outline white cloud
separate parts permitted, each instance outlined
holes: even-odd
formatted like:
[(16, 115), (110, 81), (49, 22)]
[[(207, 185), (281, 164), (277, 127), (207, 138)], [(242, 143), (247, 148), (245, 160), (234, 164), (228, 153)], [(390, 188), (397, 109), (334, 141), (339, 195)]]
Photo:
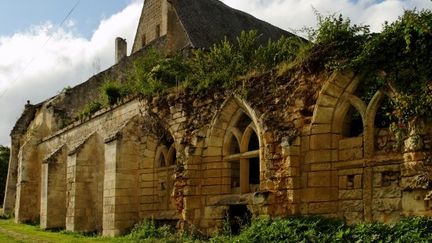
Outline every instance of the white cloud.
[(8, 144), (10, 131), (23, 110), (24, 105), (28, 99), (34, 104), (53, 96), (67, 86), (73, 86), (84, 81), (94, 74), (105, 69), (114, 64), (114, 39), (119, 36), (128, 39), (129, 49), (131, 49), (142, 7), (142, 1), (132, 1), (130, 5), (120, 12), (102, 20), (90, 40), (81, 37), (76, 32), (74, 21), (67, 21), (62, 28), (55, 27), (52, 23), (48, 22), (38, 26), (33, 26), (24, 32), (18, 33), (11, 36), (0, 36), (0, 95), (4, 94), (0, 99), (0, 144)]
[[(8, 134), (20, 115), (27, 100), (37, 103), (55, 95), (65, 87), (75, 85), (86, 80), (90, 76), (114, 64), (114, 39), (118, 36), (126, 38), (131, 49), (140, 14), (143, 0), (131, 0), (131, 4), (122, 11), (103, 20), (89, 41), (76, 33), (76, 27), (73, 21), (67, 21), (63, 28), (57, 28), (49, 22), (39, 26), (35, 26), (26, 31), (9, 36), (0, 36), (0, 96), (7, 86), (7, 92), (0, 99), (0, 144), (9, 144)], [(313, 12), (313, 7), (323, 14), (340, 13), (351, 18), (353, 22), (371, 25), (372, 30), (379, 31), (384, 21), (393, 21), (402, 14), (404, 9), (411, 9), (415, 7), (419, 9), (426, 8), (432, 9), (432, 0), (387, 0), (381, 1), (369, 0), (222, 0), (228, 5), (240, 9), (280, 27), (291, 31), (316, 25), (316, 18)], [(24, 73), (19, 75), (34, 56), (35, 59)], [(45, 47), (41, 48), (49, 37), (51, 36), (50, 40)], [(19, 77), (15, 83), (15, 77)]]
[(432, 9), (432, 1), (428, 0), (385, 0), (381, 1), (371, 0), (221, 0), (225, 3), (230, 6), (244, 11), (284, 29), (293, 31), (302, 29), (304, 27), (312, 27), (316, 25), (316, 18), (313, 9), (317, 9), (319, 13), (326, 15), (335, 13), (350, 17), (353, 23), (370, 25), (372, 31), (377, 32), (381, 30), (384, 21), (392, 22), (406, 10), (415, 8), (420, 9)]

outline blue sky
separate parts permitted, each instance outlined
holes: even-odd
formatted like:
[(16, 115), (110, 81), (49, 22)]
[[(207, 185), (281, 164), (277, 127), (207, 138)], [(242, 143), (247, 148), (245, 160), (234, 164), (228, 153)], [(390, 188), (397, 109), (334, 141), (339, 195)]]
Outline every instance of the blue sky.
[[(31, 25), (39, 25), (49, 21), (56, 24), (59, 24), (76, 3), (78, 0), (0, 0), (0, 28), (0, 36), (9, 35), (28, 29)], [(132, 0), (81, 0), (71, 17), (79, 34), (89, 39), (92, 34), (97, 28), (100, 23), (101, 19), (106, 18), (120, 11), (129, 4)]]

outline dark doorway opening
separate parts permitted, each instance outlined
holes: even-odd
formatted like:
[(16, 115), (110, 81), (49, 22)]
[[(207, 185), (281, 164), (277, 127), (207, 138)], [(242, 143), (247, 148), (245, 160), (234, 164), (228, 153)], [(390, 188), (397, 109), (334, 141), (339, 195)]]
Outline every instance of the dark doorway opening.
[(252, 216), (251, 212), (248, 209), (246, 205), (230, 205), (229, 208), (228, 216), (231, 232), (231, 233), (235, 235), (240, 233), (241, 230), (246, 226), (250, 225)]

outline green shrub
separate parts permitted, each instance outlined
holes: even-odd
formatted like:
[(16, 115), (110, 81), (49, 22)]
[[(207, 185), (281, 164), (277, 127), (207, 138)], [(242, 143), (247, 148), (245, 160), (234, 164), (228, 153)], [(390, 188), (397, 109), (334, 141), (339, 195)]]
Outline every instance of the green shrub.
[(372, 242), (386, 242), (390, 243), (395, 242), (431, 242), (432, 238), (432, 219), (424, 217), (408, 218), (404, 218), (394, 224), (372, 223), (366, 223), (349, 226), (340, 220), (323, 218), (324, 217), (301, 217), (297, 218), (275, 219), (262, 218), (253, 220), (252, 225), (244, 229), (238, 236), (220, 235), (210, 239), (210, 242), (249, 242), (263, 243), (278, 242), (339, 242), (343, 243)]
[(82, 119), (90, 117), (95, 113), (101, 109), (102, 109), (103, 106), (102, 105), (99, 101), (93, 101), (89, 103), (88, 103), (79, 114), (78, 117), (80, 119)]
[(123, 89), (121, 83), (117, 81), (107, 80), (109, 81), (104, 82), (100, 89), (101, 91), (101, 96), (102, 104), (106, 105), (107, 106), (112, 106), (119, 102), (122, 98), (124, 98), (126, 94)]
[(154, 221), (152, 220), (146, 220), (134, 226), (134, 227), (131, 232), (128, 236), (128, 238), (133, 240), (140, 241), (151, 239), (156, 239), (169, 238), (173, 236), (173, 229), (168, 226), (165, 226), (157, 227)]

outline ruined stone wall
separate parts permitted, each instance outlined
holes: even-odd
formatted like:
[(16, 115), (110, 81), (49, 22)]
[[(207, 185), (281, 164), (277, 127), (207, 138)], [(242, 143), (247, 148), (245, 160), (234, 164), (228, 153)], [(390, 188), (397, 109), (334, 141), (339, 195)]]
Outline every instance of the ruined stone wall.
[[(41, 107), (23, 140), (27, 142), (19, 149), (16, 215), (19, 222), (40, 217), (43, 228), (63, 227), (71, 231), (99, 231), (108, 236), (123, 234), (137, 222), (150, 218), (186, 229), (198, 229), (207, 234), (216, 233), (226, 219), (238, 217), (237, 212), (258, 216), (322, 215), (332, 217), (344, 218), (350, 223), (375, 220), (385, 222), (397, 220), (401, 215), (429, 215), (429, 187), (423, 183), (429, 174), (432, 130), (430, 124), (419, 123), (413, 129), (403, 147), (395, 149), (395, 142), (387, 128), (375, 126), (376, 113), (386, 96), (379, 90), (370, 102), (362, 101), (355, 92), (363, 77), (350, 73), (336, 73), (330, 76), (294, 76), (286, 74), (271, 80), (271, 88), (265, 89), (270, 77), (265, 75), (248, 80), (247, 87), (253, 95), (241, 95), (221, 89), (206, 90), (195, 95), (172, 90), (169, 94), (152, 98), (134, 99), (100, 111), (86, 121), (78, 121), (63, 129), (50, 134), (49, 123), (54, 122), (48, 106)], [(358, 134), (349, 133), (352, 110), (360, 113), (361, 125)]]

